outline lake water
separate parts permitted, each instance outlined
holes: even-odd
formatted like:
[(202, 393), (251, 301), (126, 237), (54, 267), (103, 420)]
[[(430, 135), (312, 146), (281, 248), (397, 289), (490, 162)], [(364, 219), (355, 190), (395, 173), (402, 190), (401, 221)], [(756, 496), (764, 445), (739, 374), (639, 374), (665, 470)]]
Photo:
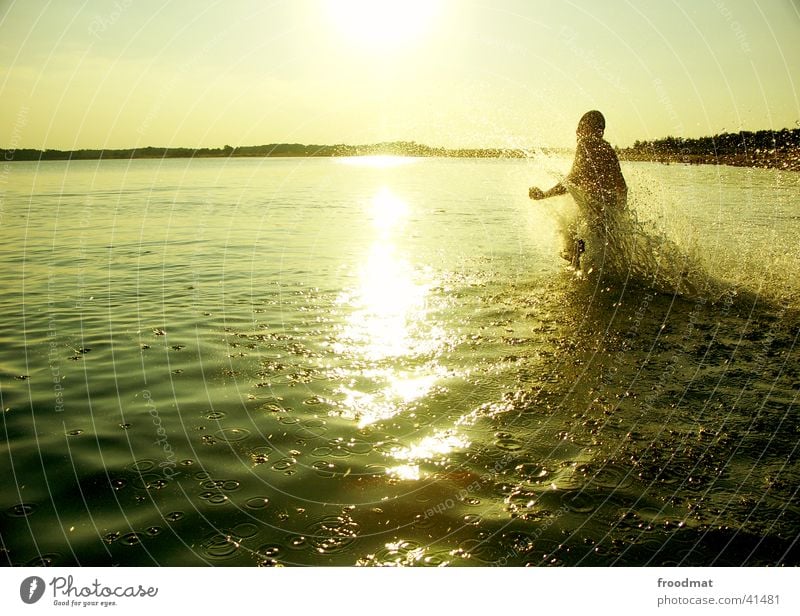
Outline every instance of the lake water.
[(534, 204), (527, 199), (528, 185), (549, 186), (569, 160), (357, 159), (261, 159), (12, 163), (2, 170), (0, 372), (3, 440), (0, 444), (0, 562), (7, 564), (104, 565), (800, 565), (800, 421), (798, 417), (800, 302), (800, 175), (771, 170), (623, 164), (630, 188), (628, 234), (637, 248), (610, 272), (594, 250), (594, 270), (580, 278), (559, 258), (560, 232), (575, 207), (568, 196)]

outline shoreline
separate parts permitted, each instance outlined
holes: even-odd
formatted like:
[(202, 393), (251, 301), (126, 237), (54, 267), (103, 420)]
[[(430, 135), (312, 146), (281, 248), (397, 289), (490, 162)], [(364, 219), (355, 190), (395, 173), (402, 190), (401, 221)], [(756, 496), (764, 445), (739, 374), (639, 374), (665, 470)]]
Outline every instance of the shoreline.
[[(256, 146), (193, 149), (187, 148), (94, 149), (66, 150), (0, 149), (0, 159), (6, 163), (21, 162), (100, 160), (226, 158), (326, 158), (370, 156), (388, 156), (494, 159), (524, 159), (534, 157), (540, 152), (546, 155), (573, 156), (574, 150), (562, 148), (538, 148), (535, 154), (523, 148), (471, 148), (459, 149), (437, 148), (409, 142), (397, 142), (368, 145), (338, 145), (328, 146), (293, 144), (275, 144)], [(770, 169), (800, 172), (800, 144), (778, 149), (766, 150), (757, 148), (736, 152), (690, 152), (689, 148), (667, 149), (649, 146), (642, 147), (638, 145), (630, 148), (615, 148), (621, 162), (652, 162), (664, 164), (717, 165)]]

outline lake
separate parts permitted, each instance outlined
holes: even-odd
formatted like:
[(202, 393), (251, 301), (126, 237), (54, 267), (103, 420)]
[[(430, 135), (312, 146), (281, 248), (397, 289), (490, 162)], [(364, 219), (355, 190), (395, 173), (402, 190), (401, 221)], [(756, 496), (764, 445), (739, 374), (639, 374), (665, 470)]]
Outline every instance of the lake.
[(522, 160), (367, 157), (351, 159), (207, 159), (9, 163), (1, 174), (0, 392), (3, 438), (0, 444), (0, 563), (18, 565), (361, 565), (455, 566), (584, 565), (800, 565), (800, 421), (798, 417), (800, 302), (800, 175), (775, 170), (623, 163), (630, 190), (624, 256), (606, 268), (601, 247), (590, 243), (593, 267), (578, 277), (559, 256), (561, 232), (576, 209), (569, 196), (533, 203), (526, 197), (529, 185), (551, 186), (570, 161), (551, 157)]

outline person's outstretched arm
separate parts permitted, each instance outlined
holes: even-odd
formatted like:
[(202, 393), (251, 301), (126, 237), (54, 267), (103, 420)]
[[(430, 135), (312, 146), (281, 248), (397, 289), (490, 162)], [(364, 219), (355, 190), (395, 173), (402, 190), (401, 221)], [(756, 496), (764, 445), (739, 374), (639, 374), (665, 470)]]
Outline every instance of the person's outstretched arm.
[(539, 200), (561, 195), (566, 194), (568, 190), (560, 183), (545, 191), (543, 191), (537, 187), (531, 187), (529, 190), (529, 197), (535, 200)]

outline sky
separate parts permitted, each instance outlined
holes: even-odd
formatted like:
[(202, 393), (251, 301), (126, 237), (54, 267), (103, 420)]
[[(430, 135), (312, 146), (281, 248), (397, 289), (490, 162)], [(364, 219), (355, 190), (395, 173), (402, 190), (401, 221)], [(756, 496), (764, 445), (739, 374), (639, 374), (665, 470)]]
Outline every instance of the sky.
[(273, 0), (0, 0), (0, 147), (52, 149), (164, 147), (216, 147), (276, 143), (355, 144), (402, 140), (447, 147), (567, 147), (574, 145), (576, 120), (588, 109), (600, 109), (607, 118), (606, 138), (619, 147), (666, 136), (693, 137), (738, 131), (800, 127), (800, 0)]

